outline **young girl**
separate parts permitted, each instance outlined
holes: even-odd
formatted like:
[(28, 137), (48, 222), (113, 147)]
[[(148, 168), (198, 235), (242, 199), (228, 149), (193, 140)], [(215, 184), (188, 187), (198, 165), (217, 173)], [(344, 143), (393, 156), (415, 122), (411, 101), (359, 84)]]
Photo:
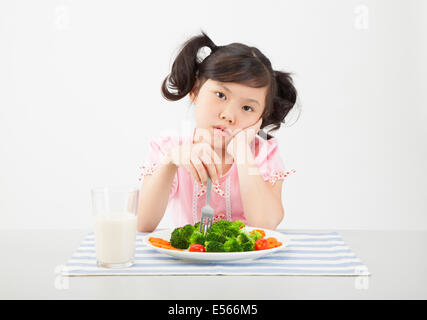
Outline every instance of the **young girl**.
[[(201, 209), (206, 203), (206, 183), (208, 176), (212, 181), (210, 204), (215, 213), (214, 222), (224, 218), (231, 221), (240, 220), (251, 226), (275, 229), (284, 217), (284, 211), (281, 199), (283, 179), (292, 172), (287, 171), (280, 157), (277, 139), (258, 130), (270, 126), (276, 131), (296, 102), (297, 93), (289, 73), (273, 70), (270, 61), (256, 48), (237, 43), (217, 47), (203, 31), (202, 35), (191, 38), (184, 44), (174, 62), (171, 72), (162, 83), (162, 95), (169, 100), (176, 101), (188, 95), (195, 106), (195, 127), (188, 136), (174, 137), (159, 137), (150, 141), (148, 159), (141, 168), (139, 181), (143, 180), (139, 196), (138, 215), (138, 232), (151, 232), (157, 227), (165, 212), (166, 208), (170, 206), (175, 227), (200, 221)], [(209, 46), (211, 53), (201, 61), (198, 57), (199, 49)]]

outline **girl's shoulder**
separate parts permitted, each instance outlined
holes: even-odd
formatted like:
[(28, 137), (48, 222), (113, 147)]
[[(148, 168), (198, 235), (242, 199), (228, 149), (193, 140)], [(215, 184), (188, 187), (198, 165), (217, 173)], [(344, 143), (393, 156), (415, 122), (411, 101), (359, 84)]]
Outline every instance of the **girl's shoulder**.
[(258, 153), (255, 157), (255, 161), (258, 167), (259, 171), (263, 177), (264, 181), (270, 181), (271, 184), (273, 184), (278, 180), (282, 180), (290, 174), (295, 172), (295, 169), (290, 170), (286, 170), (284, 163), (279, 151), (278, 140), (275, 138), (271, 138), (267, 140), (257, 137), (255, 143), (258, 147)]

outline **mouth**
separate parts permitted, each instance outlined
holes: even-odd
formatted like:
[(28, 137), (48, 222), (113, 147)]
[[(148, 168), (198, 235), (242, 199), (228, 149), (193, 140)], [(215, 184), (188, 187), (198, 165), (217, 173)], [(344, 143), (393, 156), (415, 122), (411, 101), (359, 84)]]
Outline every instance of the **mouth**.
[(230, 135), (228, 131), (224, 128), (220, 127), (213, 127), (214, 134), (219, 135), (223, 137), (228, 137)]

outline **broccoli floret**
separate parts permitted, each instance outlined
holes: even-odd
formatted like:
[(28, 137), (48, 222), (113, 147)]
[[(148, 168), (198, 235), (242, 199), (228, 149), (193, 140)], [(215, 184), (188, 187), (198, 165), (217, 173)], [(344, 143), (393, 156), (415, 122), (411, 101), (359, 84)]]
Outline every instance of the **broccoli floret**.
[(237, 240), (233, 238), (229, 238), (224, 244), (224, 250), (227, 252), (239, 252), (243, 251), (242, 247), (240, 245)]
[(197, 244), (199, 244), (204, 245), (204, 244), (206, 240), (202, 233), (196, 230), (197, 231), (194, 231), (190, 238), (190, 245)]
[(187, 238), (185, 232), (183, 232), (183, 228), (179, 228), (174, 229), (171, 235), (170, 242), (173, 247), (181, 249), (186, 249), (189, 247), (190, 241), (189, 243), (189, 238)]
[(238, 238), (236, 238), (239, 244), (242, 245), (242, 244), (253, 240), (251, 239), (249, 234), (244, 232), (242, 232), (236, 237)]
[(234, 225), (230, 225), (222, 234), (227, 237), (232, 238), (236, 238), (240, 233), (240, 228)]
[(224, 232), (233, 224), (230, 221), (226, 220), (220, 220), (220, 221), (213, 223), (212, 226), (211, 231), (214, 232), (222, 234)]
[(189, 224), (186, 225), (182, 227), (182, 231), (184, 236), (185, 237), (189, 240), (191, 236), (195, 230), (195, 227), (193, 225)]
[(241, 224), (239, 222), (235, 223), (233, 221), (233, 223), (227, 220), (220, 220), (220, 221), (213, 223), (211, 231), (216, 233), (221, 234), (226, 237), (234, 238), (237, 237), (240, 232), (240, 226)]
[(243, 231), (238, 235), (236, 239), (237, 241), (241, 246), (244, 252), (245, 251), (253, 251), (254, 249), (254, 245), (255, 241), (251, 238), (250, 234), (246, 231)]
[(227, 239), (226, 237), (221, 234), (214, 232), (209, 232), (206, 237), (206, 241), (216, 241), (222, 243), (224, 243)]
[(253, 251), (254, 249), (254, 242), (251, 240), (242, 244), (241, 245), (241, 246), (244, 252), (245, 251)]
[(198, 222), (194, 225), (195, 230), (200, 231), (199, 228), (200, 230), (200, 221)]
[(211, 230), (206, 237), (205, 246), (207, 252), (235, 252), (250, 251), (254, 250), (254, 243), (256, 239), (263, 236), (257, 232), (252, 236), (246, 231), (244, 222), (237, 220), (233, 222), (226, 220), (220, 220), (220, 221), (213, 223)]
[(251, 234), (250, 232), (249, 236), (253, 241), (259, 240), (258, 239), (262, 238), (262, 234), (257, 231), (253, 230), (255, 231), (251, 231)]
[(205, 244), (206, 252), (224, 252), (224, 245), (221, 243), (217, 241), (206, 241)]
[(245, 226), (244, 222), (240, 220), (236, 220), (232, 222), (232, 225), (238, 227), (240, 229), (244, 228)]

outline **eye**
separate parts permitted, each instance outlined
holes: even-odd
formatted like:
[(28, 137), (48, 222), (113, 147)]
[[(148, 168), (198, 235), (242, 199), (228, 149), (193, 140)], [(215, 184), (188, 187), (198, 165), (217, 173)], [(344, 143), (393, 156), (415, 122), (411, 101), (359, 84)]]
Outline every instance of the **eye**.
[(218, 96), (218, 94), (223, 96), (224, 97), (226, 96), (221, 92), (216, 92), (216, 94), (220, 99), (221, 97), (222, 96)]
[[(223, 96), (225, 99), (226, 97), (222, 92), (218, 91), (214, 93), (220, 98), (221, 100)], [(248, 106), (244, 106), (243, 108), (247, 108), (246, 107), (251, 109), (253, 113), (254, 109), (252, 107)], [(248, 111), (250, 110), (246, 110), (244, 111)]]

